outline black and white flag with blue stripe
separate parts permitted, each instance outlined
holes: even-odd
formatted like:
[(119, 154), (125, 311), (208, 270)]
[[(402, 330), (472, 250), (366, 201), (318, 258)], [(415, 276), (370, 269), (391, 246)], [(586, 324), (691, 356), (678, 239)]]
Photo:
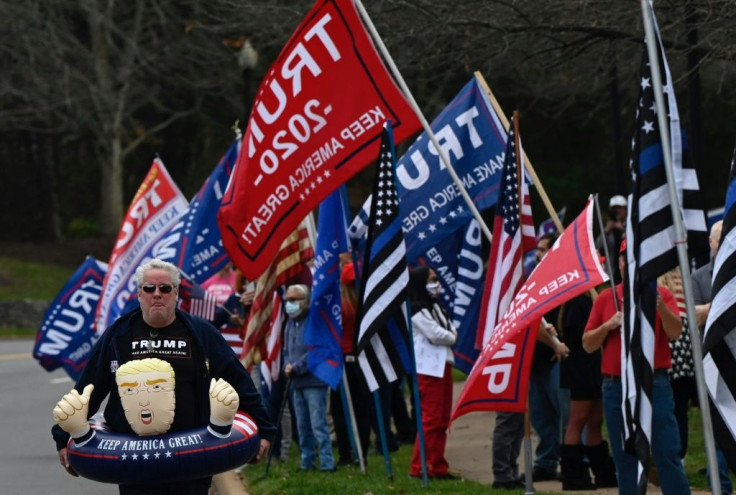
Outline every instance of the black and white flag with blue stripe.
[[(641, 68), (640, 90), (637, 113), (637, 127), (632, 140), (632, 151), (630, 165), (632, 176), (632, 192), (629, 198), (626, 239), (627, 271), (624, 282), (624, 331), (622, 335), (622, 378), (624, 433), (627, 449), (639, 458), (638, 483), (639, 493), (645, 493), (650, 456), (652, 408), (657, 287), (657, 278), (678, 265), (675, 225), (673, 221), (659, 125), (657, 117), (652, 80), (652, 69), (645, 45)], [(666, 85), (668, 70), (660, 68), (670, 108), (668, 112), (671, 117), (676, 111), (673, 87)], [(655, 21), (660, 67), (667, 65)], [(681, 144), (678, 120), (677, 136), (670, 136)], [(673, 125), (664, 132), (672, 133)]]
[(703, 346), (705, 379), (708, 390), (715, 437), (720, 448), (727, 458), (732, 471), (736, 471), (736, 148), (732, 160), (726, 199), (720, 244), (714, 260), (711, 305), (706, 323)]
[(390, 123), (386, 123), (382, 137), (378, 168), (374, 185), (368, 225), (368, 235), (362, 268), (357, 328), (358, 326), (356, 349), (360, 366), (370, 390), (374, 391), (383, 385), (393, 382), (403, 375), (412, 371), (406, 307), (408, 279), (406, 251), (402, 230), (395, 176), (395, 162), (392, 133)]

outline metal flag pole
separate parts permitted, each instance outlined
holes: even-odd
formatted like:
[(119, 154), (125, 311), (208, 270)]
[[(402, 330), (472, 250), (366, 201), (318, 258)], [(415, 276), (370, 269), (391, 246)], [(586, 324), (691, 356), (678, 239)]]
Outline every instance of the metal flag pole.
[(659, 55), (653, 27), (653, 6), (650, 0), (641, 0), (641, 6), (648, 53), (649, 57), (658, 123), (660, 130), (660, 135), (671, 208), (677, 241), (676, 246), (681, 273), (687, 313), (688, 325), (691, 341), (697, 389), (701, 415), (711, 489), (715, 495), (721, 495), (721, 490), (718, 472), (712, 424), (704, 373), (701, 336), (697, 327), (690, 271), (687, 255), (687, 240), (682, 220), (680, 207), (673, 175), (669, 132), (660, 71)]
[(395, 79), (421, 123), (427, 135), (434, 146), (443, 163), (466, 203), (469, 209), (479, 224), (481, 229), (489, 242), (491, 242), (492, 236), (490, 230), (483, 220), (472, 199), (466, 190), (461, 180), (455, 171), (445, 151), (440, 145), (430, 126), (419, 107), (394, 62), (368, 14), (360, 0), (352, 0), (377, 46), (389, 67)]

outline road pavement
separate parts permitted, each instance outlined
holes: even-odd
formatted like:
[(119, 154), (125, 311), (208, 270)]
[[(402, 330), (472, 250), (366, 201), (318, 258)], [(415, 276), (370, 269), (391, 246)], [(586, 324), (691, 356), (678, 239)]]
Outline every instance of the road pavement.
[(0, 451), (0, 493), (4, 495), (48, 494), (61, 495), (112, 495), (118, 493), (117, 487), (70, 476), (60, 465), (50, 431), (53, 421), (51, 411), (58, 400), (73, 387), (73, 383), (66, 373), (60, 369), (50, 373), (44, 370), (31, 355), (34, 341), (27, 340), (0, 340), (0, 427), (2, 434), (2, 447)]

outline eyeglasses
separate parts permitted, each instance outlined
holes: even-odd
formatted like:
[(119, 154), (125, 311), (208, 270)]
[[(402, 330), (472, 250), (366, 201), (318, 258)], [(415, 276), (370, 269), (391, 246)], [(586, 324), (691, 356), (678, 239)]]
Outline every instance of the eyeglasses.
[(151, 294), (154, 293), (157, 287), (162, 294), (167, 294), (171, 293), (174, 288), (171, 284), (160, 284), (157, 286), (154, 284), (146, 284), (140, 287), (143, 291), (143, 292)]

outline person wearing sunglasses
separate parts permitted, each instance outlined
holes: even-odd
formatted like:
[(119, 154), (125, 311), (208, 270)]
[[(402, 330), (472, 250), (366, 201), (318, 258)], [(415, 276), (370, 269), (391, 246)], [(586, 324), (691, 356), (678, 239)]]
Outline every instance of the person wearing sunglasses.
[[(89, 414), (93, 416), (107, 396), (109, 398), (103, 414), (108, 428), (113, 432), (132, 434), (132, 429), (125, 416), (115, 381), (115, 371), (129, 360), (157, 358), (170, 363), (176, 376), (175, 389), (176, 405), (171, 432), (182, 431), (208, 425), (210, 420), (209, 389), (211, 379), (223, 379), (233, 386), (239, 397), (240, 409), (251, 416), (259, 428), (261, 444), (254, 462), (258, 462), (267, 454), (276, 431), (249, 375), (218, 330), (207, 321), (176, 309), (181, 276), (177, 266), (154, 258), (138, 267), (135, 274), (140, 307), (121, 316), (103, 334), (95, 346), (75, 388), (80, 391), (90, 384), (95, 385), (89, 401)], [(211, 477), (167, 484), (147, 484), (133, 479), (131, 485), (119, 484), (120, 495), (172, 493), (187, 495), (206, 495), (209, 491)], [(77, 476), (69, 465), (66, 447), (69, 435), (56, 425), (52, 430), (62, 466), (72, 475)]]

